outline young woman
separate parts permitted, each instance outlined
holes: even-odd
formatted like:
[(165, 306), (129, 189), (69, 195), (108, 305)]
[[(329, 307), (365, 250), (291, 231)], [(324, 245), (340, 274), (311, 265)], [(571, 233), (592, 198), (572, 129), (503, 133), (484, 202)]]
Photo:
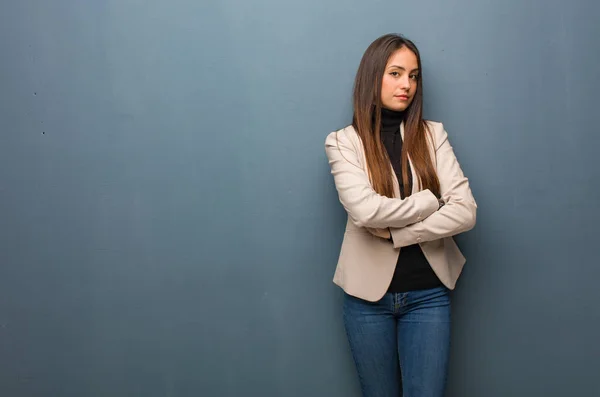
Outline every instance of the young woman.
[(340, 202), (349, 214), (334, 281), (344, 292), (343, 317), (348, 338), (364, 397), (443, 397), (447, 373), (450, 333), (450, 291), (454, 288), (466, 260), (451, 237), (471, 229), (475, 226), (477, 205), (442, 124), (422, 119), (423, 98), (421, 61), (418, 49), (411, 41), (399, 35), (389, 34), (376, 39), (364, 53), (356, 76), (353, 97), (353, 125), (327, 135), (325, 147)]

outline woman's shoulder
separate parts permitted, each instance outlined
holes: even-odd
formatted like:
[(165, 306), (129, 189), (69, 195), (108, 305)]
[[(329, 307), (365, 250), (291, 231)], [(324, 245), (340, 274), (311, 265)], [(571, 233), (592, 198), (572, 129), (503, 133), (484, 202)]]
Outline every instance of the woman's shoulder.
[(335, 142), (342, 140), (349, 141), (353, 143), (360, 139), (353, 125), (349, 125), (345, 127), (331, 132), (327, 135), (326, 139), (326, 143)]
[(447, 134), (444, 126), (442, 122), (430, 120), (424, 120), (431, 138), (433, 139), (433, 143), (435, 148), (439, 148), (446, 138), (447, 140)]
[(424, 120), (428, 128), (432, 134), (439, 134), (444, 131), (444, 127), (442, 122), (438, 121), (430, 120)]

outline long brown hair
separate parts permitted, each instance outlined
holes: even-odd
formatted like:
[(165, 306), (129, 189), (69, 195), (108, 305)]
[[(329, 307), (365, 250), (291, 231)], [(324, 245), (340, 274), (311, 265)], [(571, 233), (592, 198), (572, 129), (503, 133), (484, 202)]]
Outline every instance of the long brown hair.
[(414, 53), (418, 61), (419, 73), (417, 88), (412, 102), (406, 110), (404, 134), (401, 157), (402, 171), (402, 179), (404, 187), (404, 197), (411, 196), (408, 170), (410, 157), (414, 166), (419, 190), (428, 189), (440, 198), (440, 187), (438, 178), (429, 153), (428, 144), (428, 130), (427, 125), (422, 116), (423, 101), (422, 72), (420, 54), (415, 44), (401, 35), (393, 34), (387, 34), (375, 40), (366, 50), (361, 60), (355, 79), (353, 97), (353, 120), (352, 124), (362, 141), (365, 151), (367, 165), (372, 186), (377, 193), (389, 197), (394, 197), (393, 186), (393, 174), (387, 153), (381, 139), (381, 112), (382, 104), (381, 97), (382, 81), (386, 66), (389, 59), (395, 51), (405, 47)]

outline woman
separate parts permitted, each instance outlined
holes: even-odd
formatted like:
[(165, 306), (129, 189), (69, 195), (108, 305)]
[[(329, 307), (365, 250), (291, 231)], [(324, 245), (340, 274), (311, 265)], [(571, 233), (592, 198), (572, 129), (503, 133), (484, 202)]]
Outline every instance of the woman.
[(477, 205), (441, 123), (422, 120), (423, 99), (422, 72), (419, 52), (411, 41), (399, 35), (389, 34), (376, 39), (364, 53), (356, 76), (353, 97), (354, 112), (352, 125), (328, 135), (325, 148), (340, 201), (349, 215), (334, 280), (344, 291), (343, 316), (348, 339), (364, 396), (443, 397), (445, 388), (450, 338), (450, 291), (454, 288), (465, 261), (452, 236), (472, 229), (475, 225)]

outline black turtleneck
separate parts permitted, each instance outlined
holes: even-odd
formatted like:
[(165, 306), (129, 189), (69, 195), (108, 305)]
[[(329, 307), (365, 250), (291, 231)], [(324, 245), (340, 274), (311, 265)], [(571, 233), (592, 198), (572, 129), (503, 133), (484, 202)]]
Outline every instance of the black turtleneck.
[[(401, 292), (432, 288), (443, 285), (432, 269), (418, 244), (413, 245), (401, 248), (393, 278), (389, 287), (388, 292)], [(400, 132), (400, 125), (404, 119), (405, 113), (391, 110), (383, 108), (381, 114), (381, 139), (386, 149), (398, 181), (400, 188), (401, 198), (404, 198), (402, 176), (401, 151), (402, 153), (402, 138)], [(409, 170), (409, 192), (412, 187), (412, 181), (410, 169)]]

